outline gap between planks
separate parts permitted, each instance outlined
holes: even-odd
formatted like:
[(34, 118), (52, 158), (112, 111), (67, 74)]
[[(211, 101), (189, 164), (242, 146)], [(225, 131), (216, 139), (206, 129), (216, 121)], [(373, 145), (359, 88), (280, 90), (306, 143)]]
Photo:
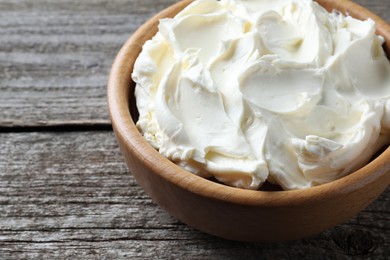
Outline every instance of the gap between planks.
[(112, 127), (110, 123), (93, 123), (71, 122), (62, 122), (60, 123), (56, 123), (48, 125), (44, 124), (40, 125), (32, 125), (0, 126), (0, 133), (18, 133), (39, 132), (74, 132), (97, 131), (113, 131)]

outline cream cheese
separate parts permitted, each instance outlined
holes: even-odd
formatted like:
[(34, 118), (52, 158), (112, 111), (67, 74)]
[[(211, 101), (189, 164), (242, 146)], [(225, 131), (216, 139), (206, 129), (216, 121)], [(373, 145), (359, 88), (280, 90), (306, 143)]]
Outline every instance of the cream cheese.
[(329, 13), (317, 3), (310, 0), (196, 0), (172, 19), (160, 19), (159, 31), (152, 39), (146, 42), (135, 64), (132, 77), (136, 84), (135, 94), (140, 117), (137, 125), (147, 141), (163, 155), (189, 171), (204, 177), (214, 177), (225, 184), (246, 189), (258, 189), (266, 180), (278, 184), (285, 190), (306, 188), (336, 180), (364, 165), (380, 147), (388, 143), (390, 130), (390, 65), (381, 46), (384, 41), (382, 37), (375, 35), (375, 24), (372, 20), (362, 21), (335, 12)]

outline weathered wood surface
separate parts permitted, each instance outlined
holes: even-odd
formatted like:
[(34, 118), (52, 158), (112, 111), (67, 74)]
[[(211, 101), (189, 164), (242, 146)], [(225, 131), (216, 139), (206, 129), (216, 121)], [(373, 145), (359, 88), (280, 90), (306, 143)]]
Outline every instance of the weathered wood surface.
[[(286, 243), (265, 245), (225, 241), (194, 230), (178, 222), (153, 203), (136, 183), (124, 164), (113, 136), (107, 127), (109, 123), (106, 107), (105, 90), (108, 71), (116, 53), (122, 44), (140, 24), (153, 14), (171, 4), (174, 0), (0, 0), (0, 259), (108, 259), (127, 258), (182, 259), (273, 259), (277, 258), (322, 259), (334, 258), (339, 259), (390, 259), (390, 188), (364, 211), (348, 222), (312, 238)], [(362, 4), (390, 22), (390, 2), (386, 0), (358, 0)]]
[(109, 123), (105, 99), (107, 76), (115, 55), (124, 42), (146, 19), (176, 1), (173, 0), (126, 0), (91, 0), (87, 1), (69, 0), (0, 0), (0, 126), (20, 126), (87, 123), (94, 124)]
[(300, 257), (304, 259), (314, 259), (336, 257), (340, 259), (346, 259), (350, 257), (362, 258), (383, 259), (390, 257), (390, 188), (367, 209), (352, 220), (315, 237), (293, 242), (277, 244), (255, 244), (226, 241), (196, 231), (178, 222), (153, 203), (135, 182), (122, 160), (112, 133), (104, 131), (90, 132), (44, 133), (0, 133), (0, 259), (43, 258), (99, 258), (136, 257), (162, 259), (208, 258), (219, 259), (235, 259), (243, 255), (247, 259)]
[[(111, 64), (119, 48), (135, 29), (149, 17), (173, 3), (175, 0), (90, 0), (86, 1), (70, 0), (0, 0), (0, 127), (46, 125), (78, 124), (82, 123), (97, 124), (109, 124), (106, 107), (105, 92), (107, 77)], [(360, 0), (355, 1), (362, 4), (390, 22), (390, 2), (386, 0)]]

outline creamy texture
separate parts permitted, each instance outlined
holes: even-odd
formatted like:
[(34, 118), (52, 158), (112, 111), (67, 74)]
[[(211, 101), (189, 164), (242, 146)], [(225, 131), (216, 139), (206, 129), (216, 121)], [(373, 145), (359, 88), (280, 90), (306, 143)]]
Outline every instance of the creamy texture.
[(137, 125), (147, 141), (173, 162), (196, 174), (206, 177), (213, 176), (223, 183), (240, 188), (257, 189), (267, 180), (278, 184), (284, 189), (302, 189), (329, 182), (346, 175), (364, 165), (380, 147), (387, 143), (390, 126), (390, 66), (382, 48), (383, 38), (375, 35), (375, 25), (372, 20), (362, 21), (335, 12), (329, 13), (315, 2), (308, 0), (200, 0), (192, 3), (173, 19), (161, 19), (158, 33), (150, 40), (146, 42), (136, 62), (132, 76), (137, 85), (135, 92), (140, 117)]

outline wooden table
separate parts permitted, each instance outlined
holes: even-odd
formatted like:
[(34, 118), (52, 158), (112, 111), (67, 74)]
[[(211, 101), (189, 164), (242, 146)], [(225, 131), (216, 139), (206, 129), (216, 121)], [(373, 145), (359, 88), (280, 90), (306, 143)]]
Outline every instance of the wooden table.
[[(390, 188), (364, 211), (349, 221), (317, 236), (297, 241), (274, 244), (256, 244), (227, 241), (196, 231), (174, 219), (156, 205), (151, 200), (135, 182), (123, 161), (111, 129), (106, 107), (106, 84), (108, 72), (118, 49), (137, 27), (153, 14), (176, 1), (168, 0), (0, 0), (0, 259), (72, 259), (76, 258), (89, 259), (145, 258), (164, 259), (258, 259), (295, 258), (304, 259), (335, 258), (340, 259), (357, 258), (390, 259)], [(390, 22), (390, 2), (386, 0), (358, 0), (362, 4)]]

